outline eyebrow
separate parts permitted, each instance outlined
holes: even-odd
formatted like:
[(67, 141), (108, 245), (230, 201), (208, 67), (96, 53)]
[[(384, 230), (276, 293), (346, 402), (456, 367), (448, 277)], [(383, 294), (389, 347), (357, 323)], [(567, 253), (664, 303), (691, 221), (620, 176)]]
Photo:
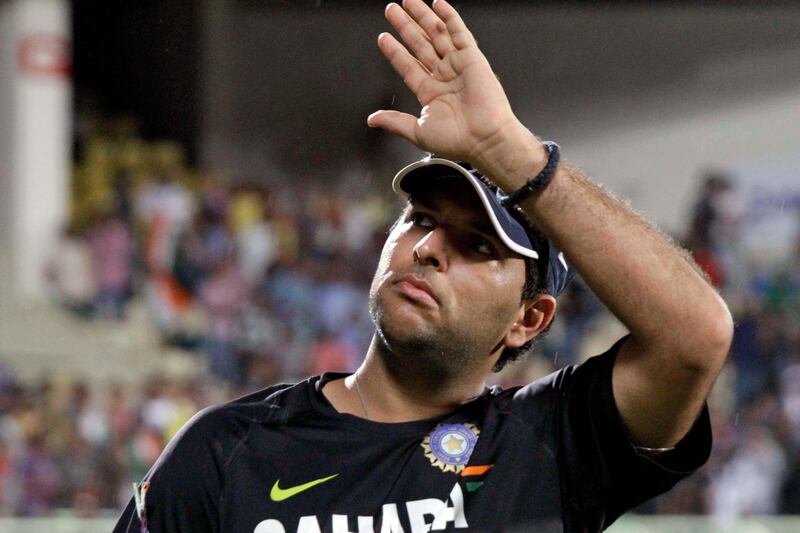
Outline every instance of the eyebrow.
[[(502, 244), (502, 240), (493, 226), (485, 221), (474, 219), (468, 223), (469, 227), (474, 231), (492, 239)], [(435, 211), (436, 207), (430, 202), (422, 198), (410, 195), (408, 197), (408, 203), (413, 207), (419, 205), (425, 208)]]

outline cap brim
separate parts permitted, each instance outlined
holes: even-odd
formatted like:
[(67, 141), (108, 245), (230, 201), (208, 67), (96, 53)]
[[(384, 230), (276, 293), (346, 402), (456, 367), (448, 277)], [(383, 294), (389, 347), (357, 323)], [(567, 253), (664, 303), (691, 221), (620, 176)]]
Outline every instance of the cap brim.
[(517, 225), (521, 234), (516, 237), (531, 242), (524, 229), (518, 221), (514, 220), (505, 208), (501, 204), (496, 195), (479, 179), (458, 163), (443, 158), (428, 157), (407, 166), (400, 170), (393, 179), (392, 186), (395, 193), (405, 197), (412, 193), (417, 185), (433, 179), (445, 177), (463, 177), (470, 183), (477, 194), (499, 238), (509, 249), (521, 255), (535, 259), (539, 259), (539, 253), (531, 247), (529, 248), (515, 241), (507, 232), (504, 225), (512, 230)]

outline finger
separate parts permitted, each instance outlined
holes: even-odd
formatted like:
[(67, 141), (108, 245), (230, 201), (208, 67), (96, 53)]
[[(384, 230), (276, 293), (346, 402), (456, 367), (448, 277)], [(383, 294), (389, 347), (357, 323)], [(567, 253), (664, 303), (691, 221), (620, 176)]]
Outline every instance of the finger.
[(453, 43), (457, 49), (462, 49), (469, 46), (477, 45), (476, 41), (459, 14), (446, 0), (434, 0), (432, 6), (433, 11), (438, 15), (445, 24), (448, 30)]
[(380, 110), (373, 113), (368, 117), (367, 122), (368, 126), (381, 128), (403, 138), (416, 145), (416, 138), (415, 134), (416, 118), (409, 114), (391, 110)]
[(420, 88), (425, 81), (431, 78), (430, 74), (425, 68), (420, 61), (413, 57), (399, 41), (390, 34), (386, 33), (382, 33), (378, 38), (378, 44), (383, 55), (387, 58), (394, 69), (402, 78), (404, 82), (413, 93), (420, 99)]
[(395, 30), (399, 33), (403, 41), (428, 70), (432, 71), (435, 65), (440, 59), (430, 40), (425, 32), (421, 28), (401, 7), (393, 3), (387, 6), (385, 14), (387, 19)]
[(443, 57), (456, 49), (451, 40), (447, 26), (422, 0), (403, 0), (403, 7), (415, 22), (416, 21), (431, 41), (439, 57)]

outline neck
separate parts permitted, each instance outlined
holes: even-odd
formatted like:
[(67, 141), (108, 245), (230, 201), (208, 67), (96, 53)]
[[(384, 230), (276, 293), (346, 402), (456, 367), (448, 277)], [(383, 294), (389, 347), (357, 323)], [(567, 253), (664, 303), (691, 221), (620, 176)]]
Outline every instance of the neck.
[[(448, 414), (470, 399), (480, 394), (485, 386), (485, 378), (490, 369), (463, 369), (456, 375), (422, 369), (404, 361), (413, 361), (413, 358), (402, 359), (396, 354), (388, 353), (387, 347), (374, 336), (364, 361), (356, 373), (343, 384), (354, 392), (356, 405), (351, 411), (357, 410), (357, 414), (381, 422), (400, 422), (425, 419)], [(360, 404), (362, 399), (366, 409)], [(360, 388), (361, 398), (357, 397)]]

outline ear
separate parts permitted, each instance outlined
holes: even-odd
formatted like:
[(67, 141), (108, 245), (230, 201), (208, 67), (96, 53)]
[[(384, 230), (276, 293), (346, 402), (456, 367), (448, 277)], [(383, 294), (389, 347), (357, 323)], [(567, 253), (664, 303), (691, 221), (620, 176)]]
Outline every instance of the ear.
[(537, 294), (532, 298), (524, 301), (521, 305), (516, 320), (511, 326), (504, 337), (502, 343), (506, 348), (518, 348), (541, 333), (552, 322), (557, 306), (555, 298), (548, 294)]

